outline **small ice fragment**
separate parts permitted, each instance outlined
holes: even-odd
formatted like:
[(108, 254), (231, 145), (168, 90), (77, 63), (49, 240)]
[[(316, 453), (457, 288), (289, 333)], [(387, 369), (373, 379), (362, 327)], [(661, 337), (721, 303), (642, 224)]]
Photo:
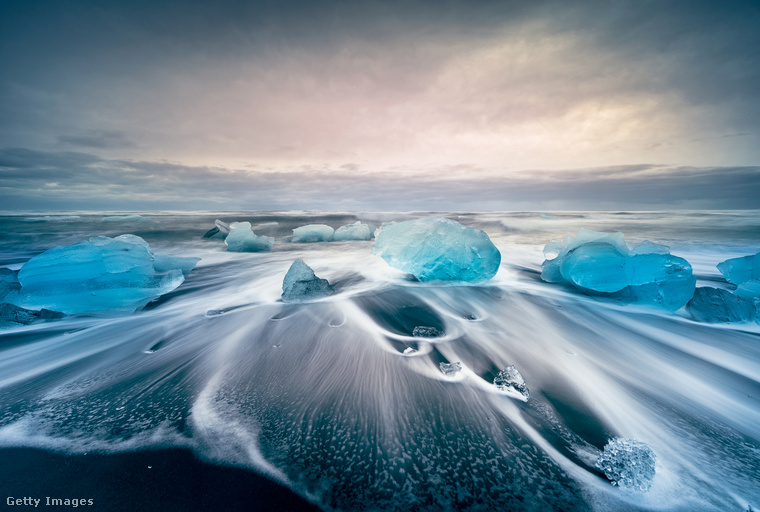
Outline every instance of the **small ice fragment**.
[(643, 442), (616, 437), (608, 442), (596, 462), (596, 467), (603, 471), (612, 484), (628, 490), (647, 491), (651, 488), (652, 481), (655, 475), (656, 457), (650, 448)]
[(210, 238), (219, 233), (220, 233), (220, 231), (218, 227), (214, 226), (214, 227), (207, 231), (203, 236), (203, 238)]
[(390, 266), (414, 275), (420, 282), (433, 281), (482, 282), (491, 279), (498, 271), (501, 260), (501, 254), (484, 231), (465, 226), (453, 220), (441, 217), (428, 217), (399, 223), (385, 224), (375, 233), (376, 241), (372, 252), (386, 261)]
[(333, 241), (362, 240), (370, 240), (371, 235), (370, 226), (357, 221), (356, 223), (340, 227), (334, 232)]
[(756, 280), (760, 280), (760, 251), (756, 254), (742, 257), (725, 260), (717, 265), (718, 270), (723, 274), (727, 281), (733, 284), (740, 285), (747, 281)]
[(439, 363), (439, 367), (443, 374), (447, 376), (453, 376), (460, 372), (462, 368), (461, 362), (447, 363)]
[(500, 371), (496, 378), (494, 380), (494, 384), (499, 390), (507, 392), (514, 397), (523, 401), (527, 402), (530, 396), (529, 391), (520, 373), (513, 364)]
[(328, 242), (333, 240), (334, 229), (332, 227), (322, 224), (313, 224), (303, 226), (293, 229), (293, 235), (288, 237), (283, 238), (283, 242), (300, 243)]
[(310, 267), (301, 259), (296, 259), (289, 269), (284, 278), (282, 288), (283, 289), (282, 298), (283, 302), (302, 302), (314, 299), (322, 298), (333, 294), (333, 290), (327, 280), (318, 278)]
[(417, 326), (413, 328), (412, 337), (420, 337), (427, 338), (440, 337), (443, 333), (434, 327), (428, 326)]
[(404, 355), (407, 355), (418, 352), (417, 351), (417, 350), (411, 347), (407, 347), (403, 352)]
[(256, 252), (271, 251), (274, 243), (274, 237), (258, 236), (252, 231), (250, 222), (234, 222), (230, 224), (230, 231), (225, 240), (228, 251), (239, 252)]

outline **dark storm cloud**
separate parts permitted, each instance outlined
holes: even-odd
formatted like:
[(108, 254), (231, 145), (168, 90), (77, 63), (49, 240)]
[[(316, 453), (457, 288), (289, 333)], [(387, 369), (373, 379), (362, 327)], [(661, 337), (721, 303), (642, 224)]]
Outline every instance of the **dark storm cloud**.
[[(51, 153), (12, 149), (0, 151), (0, 199), (7, 209), (142, 209), (279, 210), (283, 209), (392, 210), (635, 209), (701, 208), (709, 209), (760, 208), (760, 167), (672, 168), (653, 165), (621, 166), (612, 168), (544, 171), (537, 180), (535, 171), (519, 173), (503, 178), (471, 173), (473, 166), (461, 165), (456, 167), (469, 170), (470, 174), (443, 180), (434, 173), (408, 174), (399, 180), (398, 173), (363, 173), (350, 169), (303, 169), (284, 172), (188, 166), (166, 162), (107, 160), (80, 153)], [(450, 169), (442, 169), (441, 175), (450, 175)]]

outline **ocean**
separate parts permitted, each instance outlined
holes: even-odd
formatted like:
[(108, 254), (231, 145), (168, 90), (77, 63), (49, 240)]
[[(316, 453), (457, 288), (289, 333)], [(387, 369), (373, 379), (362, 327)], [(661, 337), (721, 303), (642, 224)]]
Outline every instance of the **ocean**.
[[(545, 243), (585, 229), (623, 233), (630, 247), (649, 239), (691, 262), (698, 286), (729, 287), (715, 265), (723, 260), (760, 252), (760, 211), (542, 212), (396, 212), (335, 213), (289, 212), (139, 212), (143, 219), (103, 222), (104, 217), (135, 212), (26, 212), (0, 215), (0, 267), (18, 268), (37, 253), (94, 236), (139, 235), (158, 253), (202, 258), (181, 286), (131, 315), (74, 316), (0, 330), (0, 471), (6, 496), (93, 498), (100, 510), (165, 510), (169, 503), (230, 510), (321, 510), (680, 511), (743, 511), (760, 508), (760, 324), (707, 324), (694, 321), (684, 309), (672, 313), (587, 295), (539, 279)], [(358, 221), (376, 225), (438, 214), (485, 231), (503, 255), (496, 277), (478, 285), (420, 283), (372, 254), (373, 240), (299, 244), (281, 242), (297, 226), (319, 223), (337, 227)], [(658, 458), (650, 491), (631, 491), (614, 486), (594, 464), (606, 443), (617, 436), (646, 443)], [(296, 304), (281, 302), (283, 276), (296, 258), (301, 258), (336, 289), (332, 297)], [(275, 237), (274, 251), (265, 253), (229, 253), (220, 237), (202, 238), (216, 220), (252, 222), (256, 234)], [(525, 403), (495, 389), (494, 376), (511, 364), (518, 369), (531, 393)], [(438, 364), (457, 362), (463, 367), (455, 376), (444, 375)], [(416, 327), (433, 328), (434, 337), (414, 336)]]

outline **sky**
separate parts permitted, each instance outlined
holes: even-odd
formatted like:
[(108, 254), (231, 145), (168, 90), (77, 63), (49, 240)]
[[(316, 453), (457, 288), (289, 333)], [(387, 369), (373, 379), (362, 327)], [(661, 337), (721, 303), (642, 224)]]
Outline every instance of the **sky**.
[(0, 12), (0, 210), (418, 210), (703, 209), (760, 208), (760, 2), (684, 0), (578, 1), (473, 0), (229, 1), (2, 0)]

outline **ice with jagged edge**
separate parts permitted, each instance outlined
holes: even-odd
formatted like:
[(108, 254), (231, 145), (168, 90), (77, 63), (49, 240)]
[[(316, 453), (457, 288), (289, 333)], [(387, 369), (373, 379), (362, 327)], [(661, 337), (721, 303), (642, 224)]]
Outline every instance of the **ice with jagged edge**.
[(371, 228), (369, 225), (361, 223), (360, 221), (356, 221), (355, 223), (340, 227), (334, 232), (332, 240), (335, 241), (341, 241), (358, 240), (363, 241), (370, 240), (372, 233)]
[(431, 338), (439, 337), (444, 334), (436, 328), (431, 326), (415, 326), (412, 332), (412, 337)]
[(644, 443), (639, 441), (616, 437), (607, 443), (596, 462), (596, 467), (603, 471), (606, 476), (612, 483), (623, 489), (646, 492), (650, 489), (656, 472), (656, 457), (652, 450)]
[(282, 288), (283, 289), (282, 298), (283, 302), (303, 302), (329, 296), (333, 294), (334, 290), (326, 279), (322, 279), (317, 277), (312, 269), (300, 258), (295, 260), (284, 277)]
[(126, 234), (114, 238), (99, 236), (72, 245), (56, 247), (34, 257), (24, 264), (18, 273), (19, 290), (3, 298), (8, 302), (29, 310), (47, 309), (67, 314), (121, 312), (132, 312), (160, 296), (177, 288), (199, 260), (198, 258), (157, 255), (152, 252), (148, 243), (138, 236)]
[(446, 376), (454, 376), (459, 373), (462, 369), (461, 362), (446, 363), (442, 362), (438, 364), (442, 373)]
[(283, 238), (283, 242), (300, 243), (329, 242), (333, 240), (334, 230), (332, 227), (324, 224), (310, 224), (293, 229), (293, 234)]
[[(544, 253), (547, 257), (542, 266), (541, 280), (552, 283), (568, 283), (587, 293), (610, 296), (628, 302), (652, 305), (674, 312), (684, 306), (693, 296), (696, 282), (691, 265), (684, 259), (670, 254), (668, 247), (646, 241), (632, 249), (628, 248), (621, 233), (608, 234), (591, 231), (581, 228), (576, 237), (567, 236), (560, 240), (553, 240), (545, 246)], [(548, 258), (549, 254), (557, 254), (553, 259)]]
[(501, 260), (501, 254), (484, 231), (465, 226), (453, 220), (441, 217), (427, 217), (398, 223), (384, 224), (375, 234), (376, 239), (373, 253), (386, 261), (390, 266), (414, 275), (420, 281), (442, 281), (481, 282), (489, 280), (497, 273)]
[(511, 396), (525, 402), (529, 401), (530, 395), (529, 390), (520, 372), (516, 369), (515, 365), (511, 365), (500, 371), (494, 380), (494, 385), (501, 391), (505, 392)]
[(274, 238), (265, 236), (258, 236), (254, 233), (250, 222), (233, 222), (229, 224), (229, 234), (225, 237), (225, 242), (228, 251), (237, 252), (258, 252), (271, 251), (274, 243)]
[(757, 302), (760, 301), (760, 251), (756, 254), (742, 257), (725, 260), (717, 265), (718, 270), (722, 273), (728, 282), (738, 286), (734, 293), (738, 296), (744, 299)]

